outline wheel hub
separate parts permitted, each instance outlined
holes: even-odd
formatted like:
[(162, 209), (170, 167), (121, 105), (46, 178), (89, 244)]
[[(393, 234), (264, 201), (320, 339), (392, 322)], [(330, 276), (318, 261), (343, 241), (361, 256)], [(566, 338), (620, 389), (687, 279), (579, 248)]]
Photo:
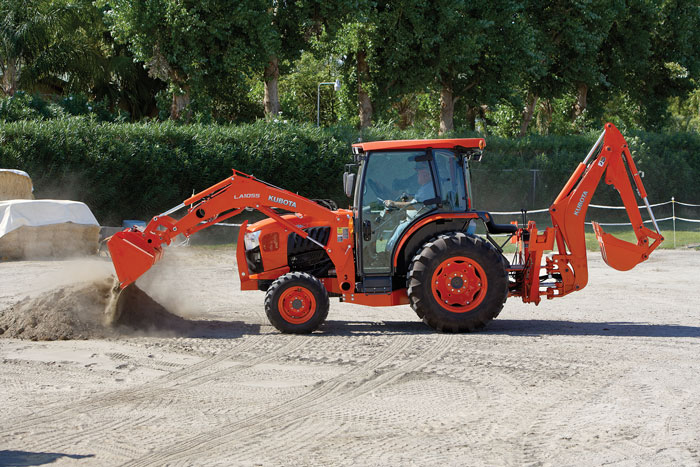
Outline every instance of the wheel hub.
[(472, 310), (482, 302), (487, 289), (486, 276), (485, 272), (479, 263), (468, 257), (452, 257), (440, 263), (433, 274), (431, 284), (434, 298), (445, 308), (452, 312), (461, 313)]
[(316, 311), (316, 301), (312, 292), (304, 287), (299, 286), (295, 287), (291, 287), (283, 292), (280, 296), (278, 303), (278, 308), (281, 316), (288, 322), (295, 324), (300, 324), (306, 322), (313, 316)]

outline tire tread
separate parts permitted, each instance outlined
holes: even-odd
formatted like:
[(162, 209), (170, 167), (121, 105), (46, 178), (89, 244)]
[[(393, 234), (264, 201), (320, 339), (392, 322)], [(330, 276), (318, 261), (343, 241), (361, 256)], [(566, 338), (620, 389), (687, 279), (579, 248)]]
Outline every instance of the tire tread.
[[(491, 245), (478, 237), (468, 235), (462, 232), (454, 232), (441, 235), (426, 243), (412, 259), (407, 277), (407, 286), (410, 305), (425, 324), (440, 332), (472, 332), (483, 328), (500, 314), (508, 295), (508, 277), (503, 256)], [(487, 273), (489, 280), (489, 289), (483, 303), (473, 310), (462, 314), (450, 312), (441, 307), (432, 295), (432, 286), (429, 282), (439, 259), (448, 258), (450, 254), (465, 253), (475, 256)]]

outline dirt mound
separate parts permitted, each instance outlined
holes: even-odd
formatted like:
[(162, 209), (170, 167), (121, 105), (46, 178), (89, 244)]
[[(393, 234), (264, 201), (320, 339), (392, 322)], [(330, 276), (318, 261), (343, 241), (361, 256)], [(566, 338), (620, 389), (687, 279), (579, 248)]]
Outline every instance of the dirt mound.
[(190, 327), (188, 321), (171, 313), (134, 285), (127, 288), (119, 298), (118, 307), (113, 293), (114, 279), (106, 280), (63, 287), (42, 294), (33, 298), (28, 297), (11, 307), (0, 311), (0, 336), (33, 340), (62, 340), (113, 337), (120, 335), (151, 333), (161, 333), (182, 334)]
[(122, 291), (111, 319), (112, 323), (120, 327), (126, 327), (137, 330), (148, 331), (167, 331), (179, 333), (185, 333), (191, 326), (191, 322), (170, 312), (164, 307), (135, 285), (133, 284)]

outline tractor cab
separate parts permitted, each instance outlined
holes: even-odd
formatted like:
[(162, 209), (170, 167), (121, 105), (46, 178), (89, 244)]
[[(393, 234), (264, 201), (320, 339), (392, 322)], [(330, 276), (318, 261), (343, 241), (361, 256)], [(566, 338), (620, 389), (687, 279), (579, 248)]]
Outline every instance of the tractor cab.
[[(344, 178), (346, 194), (350, 197), (354, 184), (354, 219), (356, 235), (357, 275), (376, 279), (362, 283), (374, 283), (382, 290), (393, 289), (391, 283), (396, 271), (406, 266), (407, 260), (402, 255), (407, 246), (411, 247), (404, 255), (411, 255), (416, 247), (427, 237), (435, 236), (441, 228), (433, 222), (427, 222), (422, 233), (411, 229), (425, 219), (435, 217), (446, 230), (455, 230), (455, 214), (468, 212), (471, 208), (471, 191), (468, 161), (472, 159), (479, 160), (485, 143), (481, 138), (465, 139), (390, 141), (359, 143), (352, 146), (357, 168), (357, 184), (354, 174), (347, 172)], [(458, 218), (459, 230), (474, 229), (473, 223), (469, 226), (470, 219)], [(406, 243), (418, 232), (418, 240)]]

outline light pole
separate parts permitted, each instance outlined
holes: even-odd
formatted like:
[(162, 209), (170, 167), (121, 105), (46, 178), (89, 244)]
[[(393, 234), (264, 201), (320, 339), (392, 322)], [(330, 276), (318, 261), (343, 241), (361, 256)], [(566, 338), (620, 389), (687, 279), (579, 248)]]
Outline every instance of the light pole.
[(332, 85), (334, 86), (334, 90), (337, 91), (341, 88), (341, 84), (339, 79), (337, 79), (333, 82), (322, 82), (318, 84), (317, 91), (317, 127), (320, 126), (320, 89), (321, 85)]

